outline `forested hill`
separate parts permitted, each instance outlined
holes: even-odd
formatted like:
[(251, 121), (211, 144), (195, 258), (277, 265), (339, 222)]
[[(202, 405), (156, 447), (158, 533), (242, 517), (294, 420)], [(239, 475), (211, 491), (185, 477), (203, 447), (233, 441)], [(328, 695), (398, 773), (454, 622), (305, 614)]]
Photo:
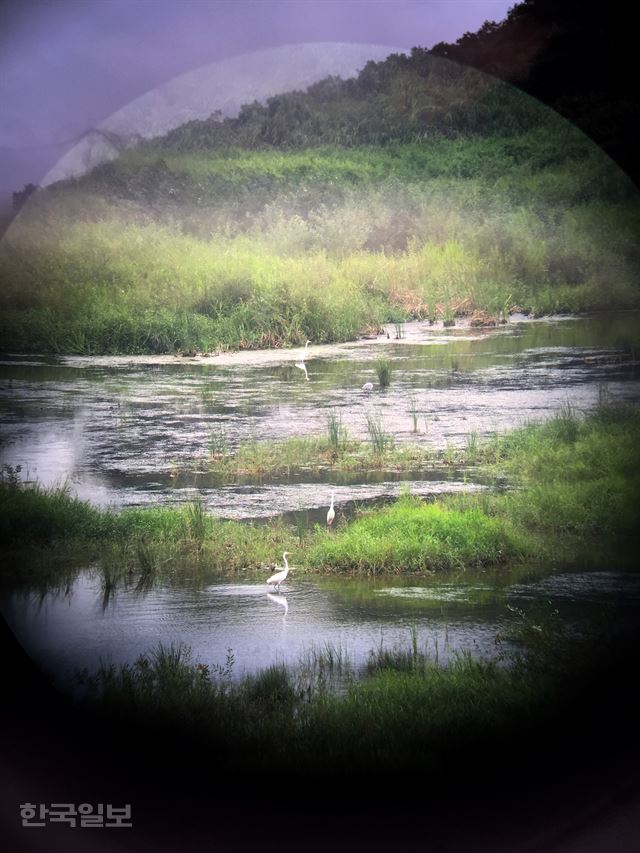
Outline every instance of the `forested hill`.
[[(268, 105), (246, 105), (237, 119), (222, 122), (215, 116), (204, 122), (193, 122), (168, 135), (163, 145), (181, 150), (204, 149), (221, 144), (255, 147), (269, 145), (302, 146), (310, 142), (334, 144), (379, 143), (389, 139), (421, 140), (433, 134), (506, 134), (545, 120), (544, 112), (522, 99), (508, 86), (490, 87), (490, 80), (471, 73), (473, 68), (511, 84), (544, 103), (579, 127), (639, 182), (640, 102), (636, 82), (636, 37), (622, 7), (593, 8), (579, 0), (526, 0), (515, 5), (501, 23), (486, 22), (476, 33), (466, 33), (454, 44), (439, 43), (429, 50), (415, 48), (409, 57), (393, 55), (384, 62), (370, 62), (356, 80), (342, 81), (330, 78), (315, 85), (305, 94), (298, 92), (272, 99)], [(457, 65), (437, 63), (439, 56), (455, 61)]]
[(640, 100), (637, 83), (637, 30), (631, 23), (627, 5), (618, 3), (602, 5), (588, 4), (581, 0), (524, 0), (510, 10), (505, 20), (499, 23), (487, 23), (475, 33), (466, 33), (454, 44), (441, 43), (431, 48), (431, 55), (444, 57), (495, 76), (512, 84), (548, 105), (587, 134), (640, 183), (640, 161), (638, 155), (640, 139)]
[(254, 148), (303, 148), (312, 145), (340, 145), (383, 144), (391, 141), (420, 142), (436, 137), (451, 137), (470, 134), (513, 135), (549, 122), (548, 111), (532, 99), (525, 98), (516, 90), (471, 69), (433, 57), (426, 49), (414, 48), (409, 56), (394, 53), (382, 62), (369, 62), (355, 79), (344, 80), (332, 76), (306, 89), (271, 97), (264, 105), (257, 102), (243, 106), (237, 118), (222, 119), (220, 115), (187, 123), (152, 143), (154, 147), (183, 152), (201, 151), (229, 147)]

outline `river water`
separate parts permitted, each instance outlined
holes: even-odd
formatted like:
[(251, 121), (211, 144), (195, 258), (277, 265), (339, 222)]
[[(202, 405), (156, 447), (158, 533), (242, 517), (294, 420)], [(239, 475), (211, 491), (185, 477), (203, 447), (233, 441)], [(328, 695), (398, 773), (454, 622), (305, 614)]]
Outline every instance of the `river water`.
[[(352, 436), (368, 439), (367, 418), (372, 415), (398, 443), (416, 442), (436, 448), (464, 446), (471, 435), (482, 436), (548, 417), (566, 404), (583, 411), (595, 406), (603, 383), (616, 399), (640, 400), (640, 317), (634, 312), (589, 318), (519, 321), (497, 329), (433, 328), (427, 323), (405, 324), (403, 339), (395, 340), (395, 329), (375, 340), (332, 346), (310, 346), (307, 357), (308, 379), (295, 366), (301, 350), (246, 352), (209, 357), (3, 357), (0, 367), (0, 459), (4, 465), (21, 466), (21, 478), (51, 486), (66, 483), (73, 493), (98, 505), (173, 505), (200, 497), (209, 512), (228, 518), (256, 518), (323, 508), (334, 488), (338, 505), (397, 494), (408, 480), (415, 493), (426, 495), (466, 487), (470, 476), (451, 476), (450, 470), (402, 476), (384, 471), (362, 474), (311, 473), (265, 484), (248, 479), (238, 485), (204, 472), (213, 436), (233, 450), (241, 441), (284, 438), (295, 435), (326, 434), (327, 413), (334, 411)], [(366, 381), (377, 382), (373, 363), (381, 356), (392, 361), (391, 387), (367, 393), (360, 389)], [(414, 434), (412, 409), (416, 410), (418, 431)]]
[[(308, 379), (295, 366), (301, 351), (250, 352), (206, 357), (3, 357), (0, 367), (0, 418), (2, 463), (47, 486), (67, 483), (72, 492), (99, 505), (171, 505), (201, 497), (209, 512), (228, 518), (261, 519), (304, 511), (310, 524), (324, 515), (332, 489), (340, 512), (346, 513), (355, 502), (390, 498), (407, 483), (413, 492), (426, 495), (481, 486), (470, 472), (311, 474), (267, 482), (229, 483), (193, 469), (205, 467), (212, 433), (233, 449), (240, 441), (325, 433), (327, 412), (338, 412), (351, 435), (367, 439), (367, 416), (373, 414), (398, 443), (418, 441), (437, 448), (463, 446), (474, 432), (479, 437), (550, 416), (564, 406), (587, 411), (604, 392), (617, 399), (640, 401), (640, 319), (635, 312), (590, 318), (518, 319), (501, 329), (435, 328), (426, 323), (407, 324), (397, 340), (394, 327), (377, 339), (335, 346), (310, 346), (307, 358)], [(612, 565), (597, 573), (551, 571), (546, 578), (505, 573), (404, 580), (327, 580), (292, 571), (279, 596), (254, 580), (157, 587), (144, 594), (123, 588), (105, 605), (99, 575), (87, 567), (67, 590), (6, 593), (2, 612), (24, 647), (59, 680), (76, 668), (94, 669), (100, 661), (129, 662), (158, 643), (187, 642), (198, 661), (223, 665), (230, 648), (236, 677), (275, 662), (296, 663), (313, 649), (337, 648), (356, 670), (379, 645), (409, 648), (413, 631), (420, 646), (441, 661), (460, 649), (495, 657), (503, 637), (522, 620), (520, 611), (538, 603), (578, 626), (583, 616), (611, 607), (637, 608), (640, 598), (638, 581)], [(373, 362), (388, 357), (393, 370), (390, 388), (365, 393), (360, 386), (376, 379)], [(418, 434), (413, 432), (412, 408), (418, 412)]]

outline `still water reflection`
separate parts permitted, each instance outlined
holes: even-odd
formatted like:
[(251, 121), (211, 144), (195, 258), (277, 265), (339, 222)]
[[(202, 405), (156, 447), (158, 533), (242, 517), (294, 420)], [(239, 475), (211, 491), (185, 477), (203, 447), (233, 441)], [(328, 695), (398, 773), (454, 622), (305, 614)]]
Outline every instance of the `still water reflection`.
[(230, 649), (235, 659), (233, 676), (237, 678), (275, 663), (296, 664), (312, 649), (339, 648), (356, 673), (367, 661), (370, 650), (380, 647), (410, 649), (414, 630), (420, 648), (444, 663), (460, 649), (491, 659), (510, 645), (496, 641), (523, 622), (519, 611), (530, 612), (534, 601), (542, 614), (557, 610), (565, 624), (579, 626), (615, 607), (617, 619), (636, 619), (640, 606), (640, 576), (613, 571), (558, 573), (543, 579), (512, 579), (489, 574), (456, 577), (395, 580), (312, 579), (302, 576), (285, 581), (280, 594), (270, 593), (264, 582), (214, 582), (200, 587), (178, 586), (156, 588), (141, 596), (132, 590), (119, 590), (107, 608), (102, 608), (103, 592), (97, 574), (85, 570), (69, 590), (56, 594), (10, 593), (3, 602), (4, 615), (24, 648), (62, 684), (74, 669), (95, 669), (100, 662), (129, 663), (159, 643), (187, 643), (200, 663), (224, 665)]

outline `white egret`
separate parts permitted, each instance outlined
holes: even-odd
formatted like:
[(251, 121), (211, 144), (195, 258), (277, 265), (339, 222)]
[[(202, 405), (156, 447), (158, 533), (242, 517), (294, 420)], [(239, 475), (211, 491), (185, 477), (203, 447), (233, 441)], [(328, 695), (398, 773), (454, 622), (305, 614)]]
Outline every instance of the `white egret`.
[(283, 560), (285, 565), (285, 569), (278, 572), (273, 575), (267, 580), (267, 584), (272, 585), (279, 591), (280, 585), (286, 578), (288, 573), (290, 569), (288, 564), (287, 557), (288, 552), (283, 552)]
[(367, 382), (362, 386), (362, 390), (368, 392), (372, 391), (374, 386), (373, 387), (373, 383), (369, 382)]
[(305, 359), (307, 354), (308, 346), (311, 342), (310, 340), (306, 340), (305, 347), (303, 353), (301, 357), (301, 361), (305, 361), (303, 360)]
[(333, 491), (331, 494), (331, 504), (327, 514), (327, 524), (330, 528), (335, 518), (334, 499), (335, 493)]

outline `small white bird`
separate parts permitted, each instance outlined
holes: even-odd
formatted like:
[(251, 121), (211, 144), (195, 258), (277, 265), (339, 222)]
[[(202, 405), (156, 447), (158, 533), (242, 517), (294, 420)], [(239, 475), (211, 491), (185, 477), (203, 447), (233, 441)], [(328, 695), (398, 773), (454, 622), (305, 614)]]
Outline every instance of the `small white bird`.
[(308, 346), (311, 342), (310, 340), (307, 340), (305, 346), (303, 353), (301, 357), (301, 360), (304, 361), (304, 358), (305, 360), (307, 354)]
[(368, 392), (372, 391), (374, 386), (373, 387), (373, 383), (369, 382), (367, 382), (362, 386), (362, 390)]
[(335, 518), (334, 501), (334, 494), (332, 491), (331, 498), (331, 504), (327, 514), (327, 524), (330, 528)]
[(286, 578), (288, 573), (290, 569), (288, 564), (287, 557), (288, 552), (283, 552), (283, 560), (285, 565), (285, 569), (278, 572), (273, 575), (267, 580), (267, 584), (272, 585), (279, 591), (280, 585)]

